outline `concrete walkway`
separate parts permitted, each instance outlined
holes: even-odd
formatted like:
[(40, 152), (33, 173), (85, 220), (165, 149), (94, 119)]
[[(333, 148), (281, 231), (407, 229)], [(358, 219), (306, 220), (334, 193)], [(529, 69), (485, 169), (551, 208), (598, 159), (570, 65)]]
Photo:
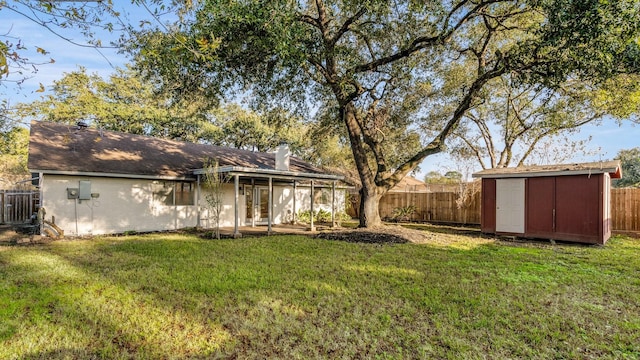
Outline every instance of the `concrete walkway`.
[[(332, 229), (330, 225), (315, 225), (315, 231), (311, 231), (307, 225), (292, 225), (280, 224), (278, 225), (272, 225), (271, 234), (268, 231), (268, 226), (264, 225), (254, 226), (256, 227), (247, 226), (239, 227), (239, 232), (244, 236), (249, 236), (253, 237), (258, 236), (263, 236), (279, 234), (313, 235), (323, 231), (330, 230)], [(234, 227), (223, 227), (219, 229), (222, 236), (231, 237), (234, 231)]]

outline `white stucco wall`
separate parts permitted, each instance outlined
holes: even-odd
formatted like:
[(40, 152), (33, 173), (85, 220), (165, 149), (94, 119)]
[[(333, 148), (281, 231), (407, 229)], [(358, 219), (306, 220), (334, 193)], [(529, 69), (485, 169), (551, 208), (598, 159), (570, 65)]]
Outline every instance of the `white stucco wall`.
[[(121, 233), (129, 231), (137, 232), (171, 230), (199, 226), (207, 228), (213, 227), (213, 223), (209, 217), (203, 190), (193, 205), (166, 205), (154, 199), (153, 192), (158, 185), (152, 180), (54, 175), (43, 175), (41, 181), (42, 196), (41, 203), (46, 211), (46, 219), (51, 220), (55, 216), (55, 223), (64, 230), (66, 236), (76, 236)], [(293, 212), (310, 210), (310, 187), (298, 186), (296, 191), (295, 210), (292, 186), (273, 185), (273, 224), (279, 224), (290, 220)], [(224, 205), (220, 221), (220, 227), (234, 227), (234, 193), (233, 184), (225, 184), (223, 194)], [(100, 196), (87, 200), (67, 199), (67, 188), (78, 188), (81, 180), (91, 181), (91, 192)], [(242, 191), (239, 197), (239, 226), (251, 225), (246, 218), (246, 198)], [(336, 212), (344, 211), (344, 190), (336, 190)], [(331, 204), (315, 204), (314, 210), (322, 209), (331, 212)], [(246, 186), (248, 192), (252, 187)]]
[[(51, 220), (55, 216), (55, 223), (65, 231), (65, 235), (73, 236), (118, 233), (129, 231), (146, 231), (169, 230), (195, 226), (197, 219), (197, 206), (168, 206), (153, 200), (153, 180), (147, 180), (53, 175), (44, 175), (41, 180), (42, 199), (41, 203), (46, 211), (46, 219)], [(91, 180), (91, 192), (100, 196), (89, 200), (76, 200), (67, 198), (67, 188), (78, 188), (80, 180)]]

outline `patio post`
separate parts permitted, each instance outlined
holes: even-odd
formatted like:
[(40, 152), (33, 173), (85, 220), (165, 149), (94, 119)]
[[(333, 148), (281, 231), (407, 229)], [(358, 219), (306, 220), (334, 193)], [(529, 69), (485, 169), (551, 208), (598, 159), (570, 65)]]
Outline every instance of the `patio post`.
[(296, 223), (296, 203), (297, 187), (297, 183), (295, 179), (293, 182), (293, 201), (292, 220), (292, 224), (295, 225)]
[(310, 193), (311, 191), (310, 200), (310, 231), (315, 231), (314, 221), (313, 216), (314, 218), (314, 182), (315, 181), (311, 180), (310, 185)]
[(201, 227), (200, 221), (201, 215), (201, 211), (199, 203), (199, 199), (201, 194), (201, 187), (200, 176), (198, 173), (197, 178), (197, 189), (195, 199), (195, 203), (197, 211), (196, 229)]
[(272, 212), (273, 200), (273, 186), (272, 177), (269, 177), (268, 180), (268, 230), (268, 234), (270, 235), (272, 231), (272, 218), (273, 210)]
[(251, 178), (251, 207), (250, 211), (251, 215), (251, 227), (255, 227), (255, 216), (256, 208), (255, 201), (256, 203), (255, 183), (255, 178)]
[(234, 178), (234, 198), (235, 196), (234, 203), (234, 231), (233, 236), (234, 238), (238, 238), (242, 237), (242, 235), (239, 231), (239, 175), (235, 173)]
[(336, 205), (335, 201), (336, 195), (336, 183), (334, 180), (332, 183), (332, 195), (331, 200), (332, 204), (331, 219), (332, 228), (336, 227), (336, 223), (335, 219), (336, 219), (335, 215), (336, 209)]

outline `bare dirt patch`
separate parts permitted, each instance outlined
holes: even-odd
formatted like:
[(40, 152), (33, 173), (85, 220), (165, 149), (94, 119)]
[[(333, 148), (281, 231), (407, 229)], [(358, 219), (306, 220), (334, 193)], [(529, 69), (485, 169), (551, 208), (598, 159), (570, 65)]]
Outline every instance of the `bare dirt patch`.
[(388, 225), (374, 228), (360, 229), (334, 230), (321, 233), (315, 236), (322, 239), (346, 241), (348, 242), (389, 244), (406, 243), (441, 245), (476, 245), (485, 243), (494, 242), (494, 238), (483, 236), (478, 229), (445, 226), (423, 225), (410, 225), (406, 226), (394, 225)]

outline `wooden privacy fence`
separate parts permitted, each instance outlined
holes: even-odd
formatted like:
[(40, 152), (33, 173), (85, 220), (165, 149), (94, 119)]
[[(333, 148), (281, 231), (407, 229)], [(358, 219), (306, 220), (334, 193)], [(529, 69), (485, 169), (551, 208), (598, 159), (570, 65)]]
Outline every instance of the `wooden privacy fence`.
[(14, 224), (27, 222), (37, 210), (39, 202), (39, 191), (23, 190), (0, 190), (0, 224)]
[[(422, 222), (432, 222), (470, 224), (480, 224), (480, 214), (481, 194), (478, 190), (459, 205), (459, 193), (453, 192), (431, 193), (389, 193), (382, 197), (379, 208), (381, 217), (386, 220), (392, 220), (395, 209), (410, 206), (415, 206), (415, 211), (408, 220)], [(640, 232), (640, 189), (611, 189), (611, 202), (612, 224), (613, 230)], [(348, 212), (352, 217), (357, 217), (359, 198), (357, 194), (352, 196), (351, 206)]]
[[(468, 196), (461, 202), (458, 201), (461, 193), (453, 192), (415, 193), (408, 192), (402, 193), (388, 193), (384, 195), (380, 201), (379, 207), (380, 215), (384, 220), (393, 220), (395, 209), (411, 206), (415, 206), (415, 210), (411, 215), (408, 220), (412, 221), (425, 222), (457, 223), (464, 224), (480, 224), (480, 191)], [(348, 213), (353, 217), (357, 217), (358, 206), (359, 202), (359, 195), (352, 195), (352, 205)]]
[(611, 194), (611, 204), (612, 226), (613, 230), (622, 231), (640, 231), (640, 188), (630, 188), (628, 189), (612, 189)]

